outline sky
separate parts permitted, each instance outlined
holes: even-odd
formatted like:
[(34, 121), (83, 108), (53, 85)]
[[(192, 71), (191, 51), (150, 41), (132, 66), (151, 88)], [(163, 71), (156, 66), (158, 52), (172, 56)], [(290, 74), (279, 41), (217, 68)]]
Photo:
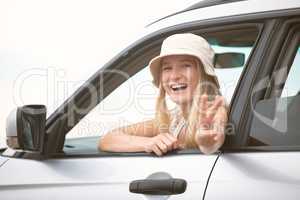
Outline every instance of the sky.
[(128, 42), (134, 40), (145, 26), (155, 20), (185, 8), (193, 4), (197, 0), (153, 0), (149, 1), (143, 0), (120, 1), (114, 0), (105, 1), (85, 0), (0, 0), (0, 66), (1, 70), (0, 77), (0, 89), (2, 96), (0, 100), (0, 146), (5, 140), (5, 129), (6, 117), (14, 107), (36, 103), (48, 105), (48, 115), (56, 108), (82, 84), (85, 80), (110, 59), (127, 46)]

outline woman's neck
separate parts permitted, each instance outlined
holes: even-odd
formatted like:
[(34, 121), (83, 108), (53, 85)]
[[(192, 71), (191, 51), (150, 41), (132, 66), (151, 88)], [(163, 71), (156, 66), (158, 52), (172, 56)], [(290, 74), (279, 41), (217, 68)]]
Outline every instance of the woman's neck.
[(185, 120), (186, 119), (187, 121), (187, 117), (188, 118), (191, 105), (189, 104), (183, 104), (179, 106), (181, 110), (182, 114)]

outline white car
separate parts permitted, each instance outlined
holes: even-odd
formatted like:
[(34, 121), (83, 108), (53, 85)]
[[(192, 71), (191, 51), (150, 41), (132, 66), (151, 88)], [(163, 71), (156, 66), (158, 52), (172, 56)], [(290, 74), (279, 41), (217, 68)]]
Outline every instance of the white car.
[[(207, 0), (198, 3), (191, 7), (157, 21), (146, 27), (142, 36), (121, 52), (91, 77), (45, 121), (45, 108), (41, 106), (26, 106), (17, 109), (11, 122), (16, 130), (20, 149), (5, 148), (1, 150), (0, 163), (0, 199), (146, 199), (298, 199), (300, 195), (300, 94), (300, 67), (300, 0), (287, 0), (211, 1)], [(197, 150), (185, 150), (173, 152), (161, 157), (146, 153), (117, 153), (101, 152), (97, 150), (98, 137), (65, 138), (87, 117), (95, 118), (91, 113), (104, 104), (118, 104), (129, 94), (125, 92), (133, 82), (133, 91), (138, 91), (140, 85), (150, 83), (147, 64), (151, 58), (158, 54), (163, 39), (173, 33), (190, 32), (201, 35), (209, 41), (216, 53), (216, 69), (221, 85), (221, 91), (230, 104), (229, 120), (225, 144), (219, 152), (211, 155), (204, 155)], [(122, 112), (125, 116), (130, 112), (136, 112), (130, 109)], [(118, 118), (116, 113), (109, 116)]]

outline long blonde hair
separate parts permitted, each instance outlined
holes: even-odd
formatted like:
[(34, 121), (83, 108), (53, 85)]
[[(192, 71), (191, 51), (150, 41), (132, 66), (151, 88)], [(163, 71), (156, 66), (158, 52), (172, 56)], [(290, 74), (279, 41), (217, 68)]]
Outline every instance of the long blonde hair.
[[(220, 95), (219, 87), (215, 79), (211, 76), (206, 74), (204, 71), (202, 63), (196, 58), (192, 57), (195, 59), (200, 77), (197, 85), (193, 95), (194, 96), (187, 119), (186, 127), (187, 132), (184, 136), (184, 144), (186, 148), (197, 148), (196, 142), (195, 142), (194, 138), (196, 131), (196, 126), (198, 121), (199, 115), (199, 110), (200, 96), (204, 94), (211, 95)], [(171, 116), (168, 108), (166, 102), (166, 93), (162, 86), (161, 80), (159, 86), (159, 94), (156, 101), (156, 113), (155, 118), (159, 126), (159, 133), (165, 133), (169, 131)]]

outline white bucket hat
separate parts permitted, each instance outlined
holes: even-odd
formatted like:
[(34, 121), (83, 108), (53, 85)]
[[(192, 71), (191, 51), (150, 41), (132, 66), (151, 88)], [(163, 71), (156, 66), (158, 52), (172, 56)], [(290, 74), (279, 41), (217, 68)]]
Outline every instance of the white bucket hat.
[(161, 51), (159, 56), (153, 58), (149, 63), (151, 73), (153, 77), (153, 82), (155, 86), (159, 87), (159, 75), (161, 64), (161, 58), (172, 55), (188, 55), (193, 56), (199, 59), (203, 66), (204, 70), (206, 74), (212, 76), (216, 81), (218, 88), (219, 86), (217, 77), (214, 70), (214, 52), (209, 43), (205, 39), (200, 36), (190, 33), (185, 33), (181, 34), (175, 34), (170, 36), (164, 40), (161, 47)]

